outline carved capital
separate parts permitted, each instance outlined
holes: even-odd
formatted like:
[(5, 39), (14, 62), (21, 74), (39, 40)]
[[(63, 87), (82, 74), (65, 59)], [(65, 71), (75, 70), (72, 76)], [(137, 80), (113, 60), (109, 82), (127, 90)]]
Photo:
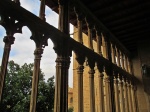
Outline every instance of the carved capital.
[(42, 56), (43, 52), (43, 49), (41, 48), (36, 48), (34, 52), (35, 58), (36, 59), (40, 60)]
[(84, 68), (84, 66), (83, 65), (79, 65), (77, 69), (77, 73), (79, 74), (83, 74)]
[(70, 61), (70, 57), (64, 57), (58, 56), (55, 62), (56, 62), (56, 66), (59, 67), (63, 67), (69, 69)]
[(89, 73), (89, 77), (91, 78), (95, 78), (94, 77), (95, 70), (94, 69), (90, 69), (88, 73)]
[(36, 47), (40, 47), (45, 48), (45, 46), (48, 46), (48, 40), (49, 36), (46, 34), (39, 32), (34, 28), (32, 27), (33, 28), (30, 27), (32, 32), (32, 36), (29, 38), (34, 41), (36, 45)]
[(8, 45), (14, 44), (15, 38), (16, 37), (10, 36), (5, 36), (3, 40), (3, 42), (6, 44), (10, 44)]
[(114, 77), (114, 84), (118, 84), (118, 81), (116, 77)]
[(99, 73), (98, 76), (99, 78), (103, 78), (104, 76), (104, 74), (103, 73)]
[(110, 77), (108, 76), (107, 75), (104, 79), (106, 83), (110, 83)]

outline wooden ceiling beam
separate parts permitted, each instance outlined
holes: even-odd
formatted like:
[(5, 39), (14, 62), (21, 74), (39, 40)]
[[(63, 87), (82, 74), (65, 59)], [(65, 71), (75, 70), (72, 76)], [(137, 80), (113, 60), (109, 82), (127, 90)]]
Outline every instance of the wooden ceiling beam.
[(133, 5), (139, 2), (138, 0), (138, 2), (133, 0), (133, 1), (128, 2), (124, 1), (118, 1), (117, 3), (115, 2), (108, 5), (110, 6), (105, 6), (105, 8), (101, 7), (103, 8), (100, 7), (100, 9), (98, 6), (97, 10), (93, 10), (94, 14), (98, 16), (99, 15), (104, 15), (102, 16), (106, 15), (107, 15), (107, 16), (112, 14), (113, 13), (114, 13), (119, 10), (123, 10), (128, 7), (133, 7)]
[(129, 41), (133, 42), (132, 41), (134, 40), (148, 38), (150, 35), (149, 31), (148, 33), (136, 35), (137, 36), (128, 37), (118, 38), (120, 41), (125, 43)]
[(136, 26), (143, 25), (145, 22), (145, 24), (150, 23), (150, 17), (145, 18), (139, 19), (132, 21), (122, 24), (118, 25), (112, 25), (112, 26), (108, 24), (105, 24), (113, 30), (111, 31), (124, 30), (126, 28), (130, 28)]
[(150, 10), (145, 10), (147, 11), (142, 11), (135, 14), (130, 15), (132, 16), (128, 16), (120, 18), (119, 18), (113, 21), (107, 22), (109, 25), (117, 25), (126, 23), (130, 22), (135, 21), (138, 19), (140, 19), (147, 18), (148, 14), (149, 16)]
[[(115, 20), (117, 18), (123, 17), (121, 18), (132, 15), (139, 12), (143, 10), (147, 10), (149, 8), (150, 2), (145, 2), (143, 3), (139, 3), (138, 5), (134, 5), (132, 6), (127, 8), (122, 6), (123, 8), (123, 10), (121, 10), (119, 9), (109, 14), (107, 13), (106, 17), (105, 15), (104, 18), (106, 22), (109, 21)], [(102, 17), (104, 16), (102, 15), (101, 15)]]
[[(148, 24), (144, 24), (139, 26), (139, 25), (129, 28), (128, 28), (121, 30), (118, 29), (118, 33), (116, 30), (116, 35), (117, 37), (125, 34), (135, 32), (142, 31), (149, 28), (150, 23)], [(113, 30), (112, 29), (112, 31), (113, 31)]]
[(126, 38), (127, 38), (140, 35), (140, 34), (149, 33), (150, 35), (150, 29), (147, 29), (147, 30), (135, 32), (121, 36), (120, 35), (119, 39)]

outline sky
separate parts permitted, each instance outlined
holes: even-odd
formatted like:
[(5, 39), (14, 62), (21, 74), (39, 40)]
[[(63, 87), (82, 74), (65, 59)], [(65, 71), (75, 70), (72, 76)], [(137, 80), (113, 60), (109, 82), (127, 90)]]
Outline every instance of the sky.
[[(30, 30), (26, 27), (24, 26), (22, 30), (22, 34), (17, 33), (14, 35), (15, 39), (15, 41), (11, 48), (11, 50), (9, 60), (14, 60), (14, 62), (20, 64), (18, 65), (22, 65), (25, 63), (33, 63), (34, 61), (34, 55), (33, 55), (35, 48), (35, 43), (30, 38), (31, 34)], [(53, 49), (53, 44), (49, 38), (48, 42), (48, 46), (45, 47), (44, 52), (42, 56), (41, 63), (41, 68), (45, 75), (45, 79), (47, 80), (50, 77), (56, 74), (55, 65), (56, 67), (55, 59), (56, 61), (56, 55)], [(31, 12), (37, 16), (39, 15), (40, 4), (40, 0), (20, 0), (21, 4), (22, 7)], [(53, 11), (50, 8), (46, 7), (46, 22), (53, 26), (57, 28), (58, 26), (58, 14), (57, 14)], [(4, 45), (3, 41), (3, 37), (6, 36), (6, 32), (4, 28), (0, 25), (0, 64), (2, 60), (2, 58)], [(69, 72), (69, 86), (72, 87), (73, 85), (73, 65), (71, 62)], [(73, 31), (73, 27), (74, 26), (70, 25), (70, 33), (74, 32)], [(71, 57), (71, 61), (72, 63), (72, 59)]]

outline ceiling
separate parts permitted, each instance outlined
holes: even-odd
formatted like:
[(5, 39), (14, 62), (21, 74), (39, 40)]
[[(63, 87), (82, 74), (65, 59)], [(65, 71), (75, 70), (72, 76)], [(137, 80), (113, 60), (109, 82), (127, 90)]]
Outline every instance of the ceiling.
[[(131, 52), (136, 52), (137, 48), (137, 42), (141, 40), (150, 38), (150, 0), (80, 0), (99, 20), (100, 21), (110, 30), (112, 34), (114, 34), (117, 39)], [(56, 0), (47, 0), (47, 5), (53, 9), (54, 11), (58, 12), (58, 6)], [(74, 14), (70, 14), (70, 20), (72, 24), (76, 25), (76, 18)]]

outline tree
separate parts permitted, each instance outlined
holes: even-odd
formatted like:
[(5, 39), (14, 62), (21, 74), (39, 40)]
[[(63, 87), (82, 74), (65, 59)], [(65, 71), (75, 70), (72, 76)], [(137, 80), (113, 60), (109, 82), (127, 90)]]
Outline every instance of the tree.
[(68, 112), (73, 112), (74, 108), (73, 110), (73, 107), (69, 107), (68, 110)]
[[(18, 64), (14, 63), (14, 61), (10, 61), (8, 64), (8, 68), (6, 76), (4, 89), (3, 94), (3, 99), (1, 104), (0, 105), (0, 112), (25, 112), (29, 111), (30, 98), (32, 81), (33, 65), (34, 64), (29, 64), (25, 63), (24, 65), (20, 67)], [(44, 78), (44, 74), (41, 69), (40, 71), (39, 78), (38, 94), (37, 99), (37, 112), (45, 112), (49, 111), (50, 112), (53, 110), (54, 100), (54, 77), (49, 78), (47, 82), (45, 82)]]

